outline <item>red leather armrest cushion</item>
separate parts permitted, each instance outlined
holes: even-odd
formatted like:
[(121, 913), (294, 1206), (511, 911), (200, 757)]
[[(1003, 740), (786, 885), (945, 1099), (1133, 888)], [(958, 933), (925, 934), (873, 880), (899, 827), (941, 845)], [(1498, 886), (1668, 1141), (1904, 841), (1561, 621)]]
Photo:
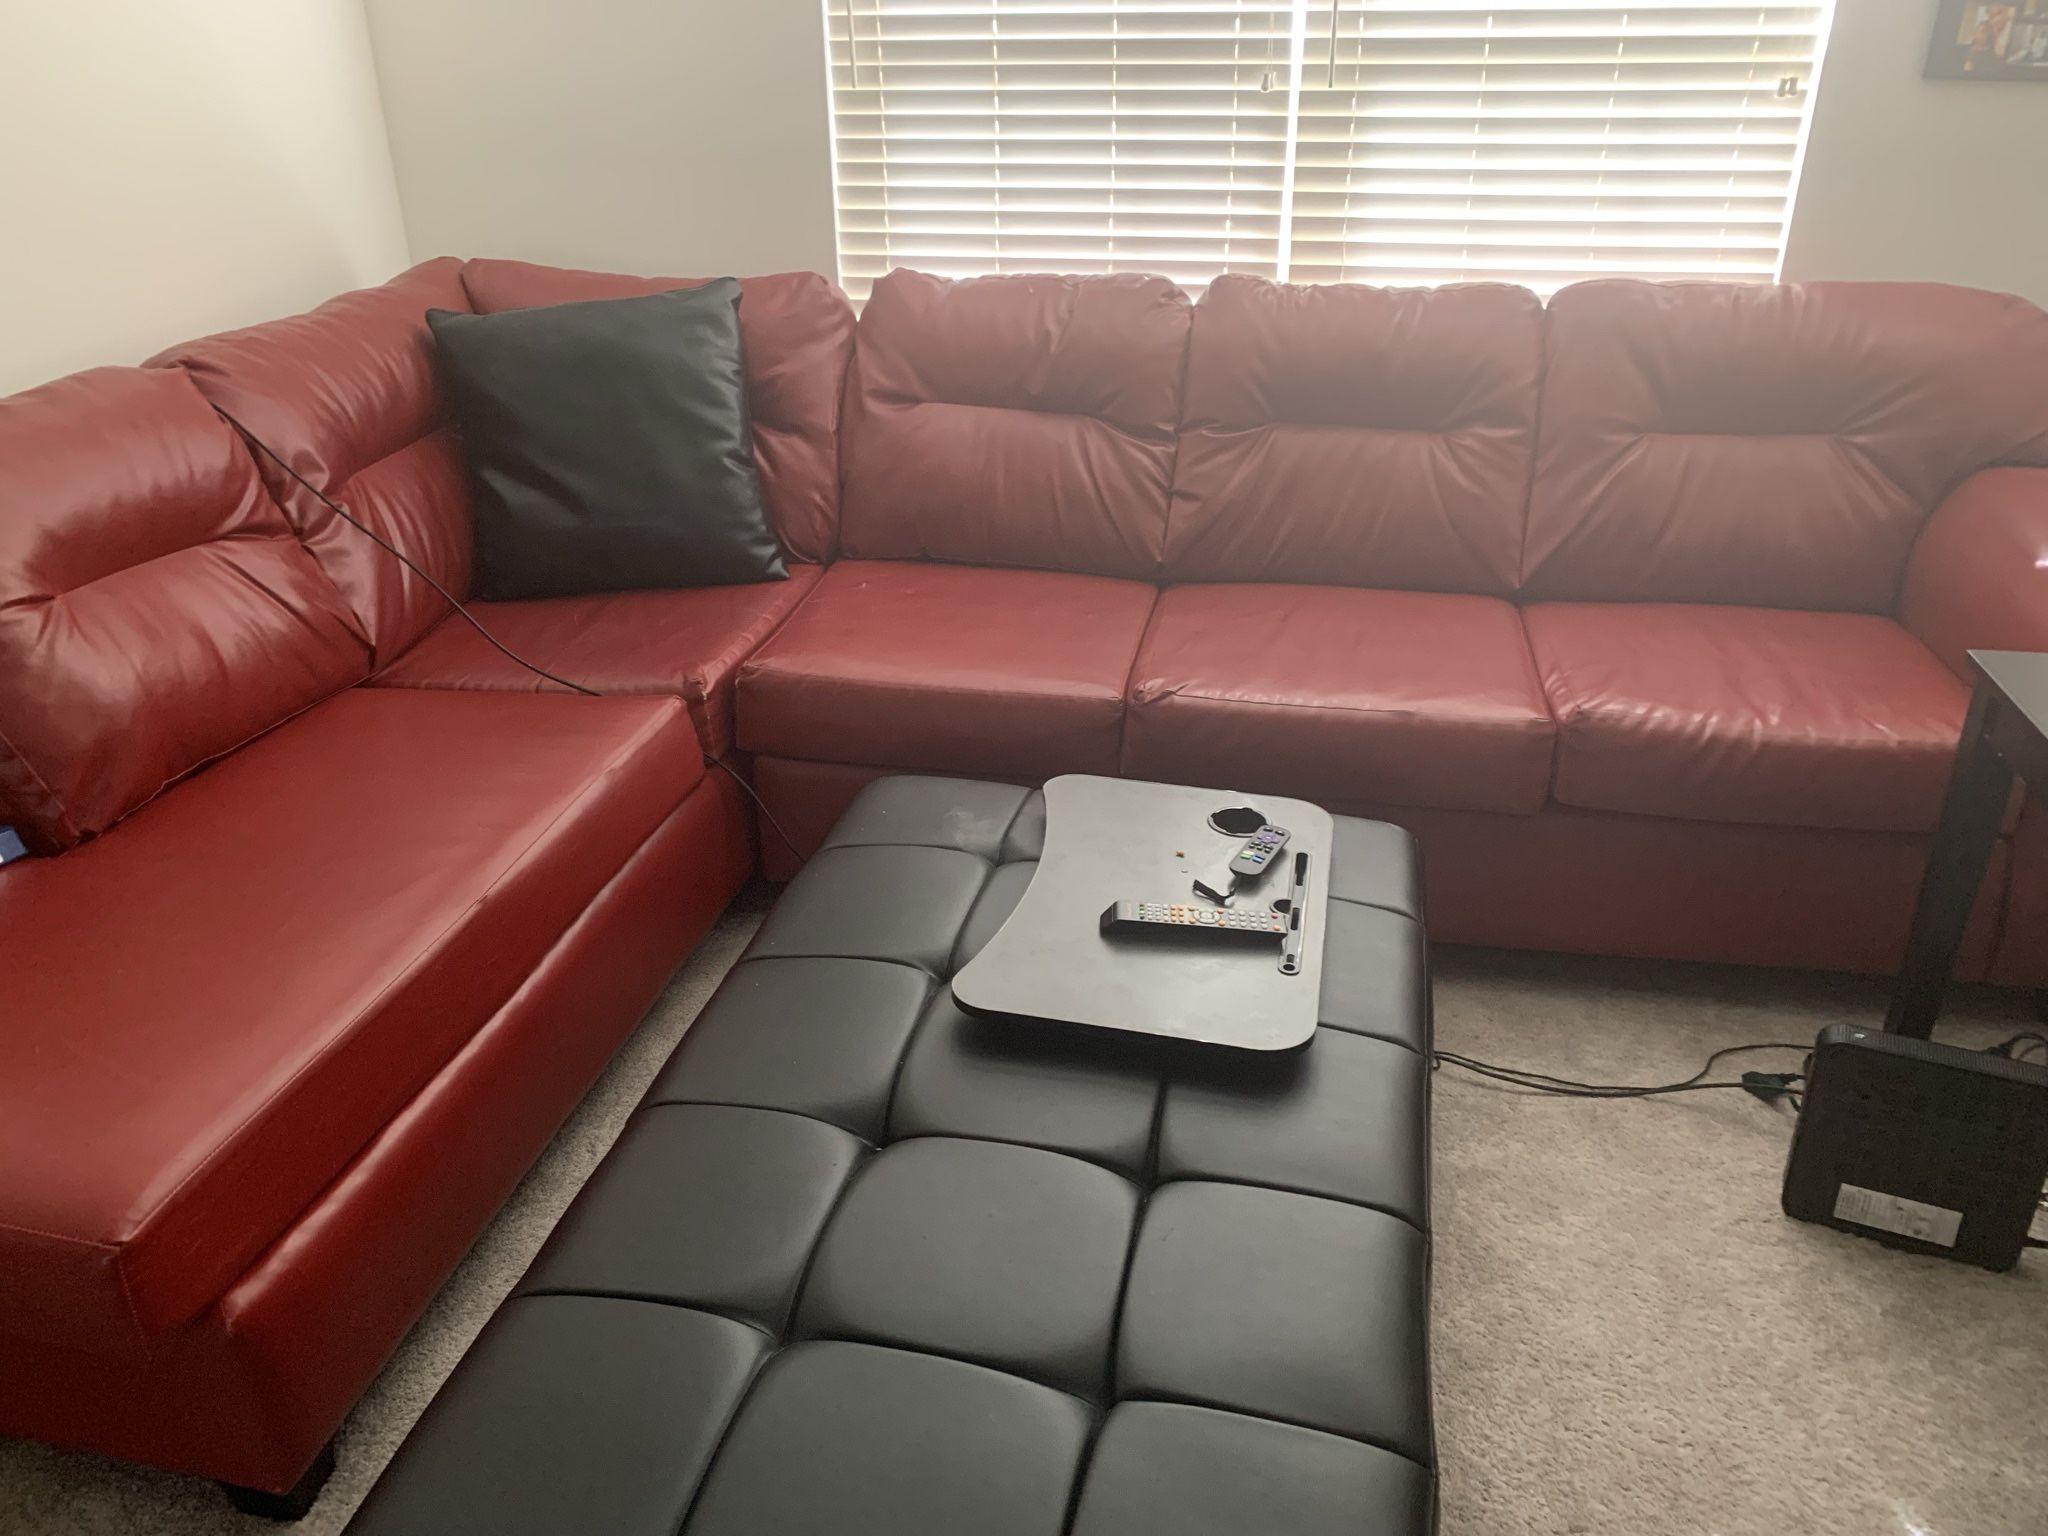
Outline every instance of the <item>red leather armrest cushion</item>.
[(1974, 474), (1948, 496), (1925, 526), (1908, 565), (1901, 606), (1902, 623), (1960, 675), (1968, 676), (1967, 650), (1976, 648), (2048, 651), (2048, 468), (1993, 468)]

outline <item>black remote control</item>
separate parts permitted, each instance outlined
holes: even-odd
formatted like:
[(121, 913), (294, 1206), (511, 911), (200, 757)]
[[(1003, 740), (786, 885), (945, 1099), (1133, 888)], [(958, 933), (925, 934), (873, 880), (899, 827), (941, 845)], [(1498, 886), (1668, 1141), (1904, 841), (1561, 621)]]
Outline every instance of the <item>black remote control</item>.
[(1251, 837), (1230, 863), (1229, 870), (1233, 876), (1246, 879), (1255, 878), (1264, 873), (1289, 840), (1288, 829), (1268, 823)]
[(1103, 911), (1100, 922), (1103, 934), (1127, 937), (1209, 937), (1272, 943), (1282, 938), (1289, 930), (1286, 916), (1267, 910), (1241, 910), (1178, 904), (1119, 901)]

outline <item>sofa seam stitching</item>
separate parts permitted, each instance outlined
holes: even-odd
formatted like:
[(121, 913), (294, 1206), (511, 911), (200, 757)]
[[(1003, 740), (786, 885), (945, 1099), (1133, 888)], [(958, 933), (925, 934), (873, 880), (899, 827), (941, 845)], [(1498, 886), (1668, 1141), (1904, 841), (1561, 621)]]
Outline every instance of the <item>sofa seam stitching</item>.
[(1546, 384), (1550, 374), (1551, 352), (1551, 305), (1546, 301), (1539, 307), (1537, 333), (1537, 372), (1534, 404), (1531, 417), (1529, 461), (1522, 498), (1522, 525), (1512, 595), (1518, 611), (1525, 606), (1523, 596), (1528, 580), (1528, 556), (1533, 521), (1534, 493), (1543, 441), (1542, 437)]
[(14, 1222), (0, 1222), (0, 1231), (36, 1237), (105, 1254), (110, 1257), (115, 1278), (120, 1287), (124, 1309), (138, 1343), (147, 1353), (149, 1334), (143, 1323), (135, 1300), (126, 1265), (124, 1249), (122, 1244), (55, 1232)]
[(120, 1247), (118, 1243), (80, 1237), (14, 1222), (0, 1221), (0, 1232), (12, 1232), (110, 1252), (118, 1252)]
[(4, 731), (0, 731), (0, 747), (19, 764), (48, 805), (53, 819), (74, 844), (84, 840), (84, 834), (71, 814), (69, 808), (29, 758)]
[[(1203, 692), (1186, 685), (1174, 685), (1155, 697), (1183, 697), (1204, 702), (1250, 708), (1266, 708), (1318, 712), (1333, 712), (1380, 717), (1442, 719), (1475, 724), (1489, 723), (1470, 717), (1451, 717), (1432, 715), (1421, 709), (1398, 709), (1330, 703), (1310, 703), (1285, 700), (1257, 700), (1236, 698)], [(1529, 716), (1522, 725), (1534, 723), (1557, 727), (1561, 722), (1548, 710), (1547, 699), (1544, 714)]]
[(1137, 644), (1127, 669), (1119, 698), (1118, 735), (1116, 762), (1119, 775), (1126, 770), (1129, 731), (1133, 710), (1140, 701), (1138, 694), (1138, 674), (1165, 600), (1166, 590), (1165, 585), (1155, 584), (1151, 603), (1144, 623), (1140, 630)]

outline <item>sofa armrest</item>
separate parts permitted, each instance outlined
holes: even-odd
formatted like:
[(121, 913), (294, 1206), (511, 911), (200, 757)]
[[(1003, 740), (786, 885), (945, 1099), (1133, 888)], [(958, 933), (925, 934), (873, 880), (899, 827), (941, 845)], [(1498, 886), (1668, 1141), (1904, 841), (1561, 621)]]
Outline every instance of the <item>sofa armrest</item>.
[(1972, 648), (2048, 651), (2048, 468), (1985, 469), (1967, 479), (1941, 504), (1923, 530), (1907, 567), (1900, 614), (1903, 624), (1961, 676), (1970, 676), (1966, 652)]

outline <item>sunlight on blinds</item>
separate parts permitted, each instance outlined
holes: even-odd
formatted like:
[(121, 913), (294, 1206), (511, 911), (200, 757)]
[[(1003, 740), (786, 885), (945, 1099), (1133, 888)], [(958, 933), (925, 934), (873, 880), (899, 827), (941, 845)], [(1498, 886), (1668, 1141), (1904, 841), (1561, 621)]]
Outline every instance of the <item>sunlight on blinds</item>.
[(1227, 270), (1277, 275), (1288, 141), (1293, 6), (1201, 0), (828, 0), (842, 282), (858, 300), (874, 277), (902, 264), (950, 276), (1013, 271), (1159, 272), (1196, 287)]
[(1337, 7), (1333, 68), (1329, 33), (1314, 41), (1302, 91), (1293, 216), (1291, 280), (1423, 283), (1499, 277), (1546, 291), (1590, 275), (1770, 279), (1777, 271), (1827, 6), (1658, 0), (1622, 5), (1544, 1), (1353, 3)]
[(1646, 0), (1627, 6), (1572, 0), (1337, 0), (1269, 4), (1213, 0), (827, 0), (841, 280), (858, 301), (878, 275), (900, 264), (948, 275), (1027, 271), (1160, 271), (1194, 290), (1226, 271), (1312, 282), (1428, 283), (1495, 277), (1547, 290), (1584, 276), (1607, 274), (1768, 280), (1778, 265), (1829, 5)]

